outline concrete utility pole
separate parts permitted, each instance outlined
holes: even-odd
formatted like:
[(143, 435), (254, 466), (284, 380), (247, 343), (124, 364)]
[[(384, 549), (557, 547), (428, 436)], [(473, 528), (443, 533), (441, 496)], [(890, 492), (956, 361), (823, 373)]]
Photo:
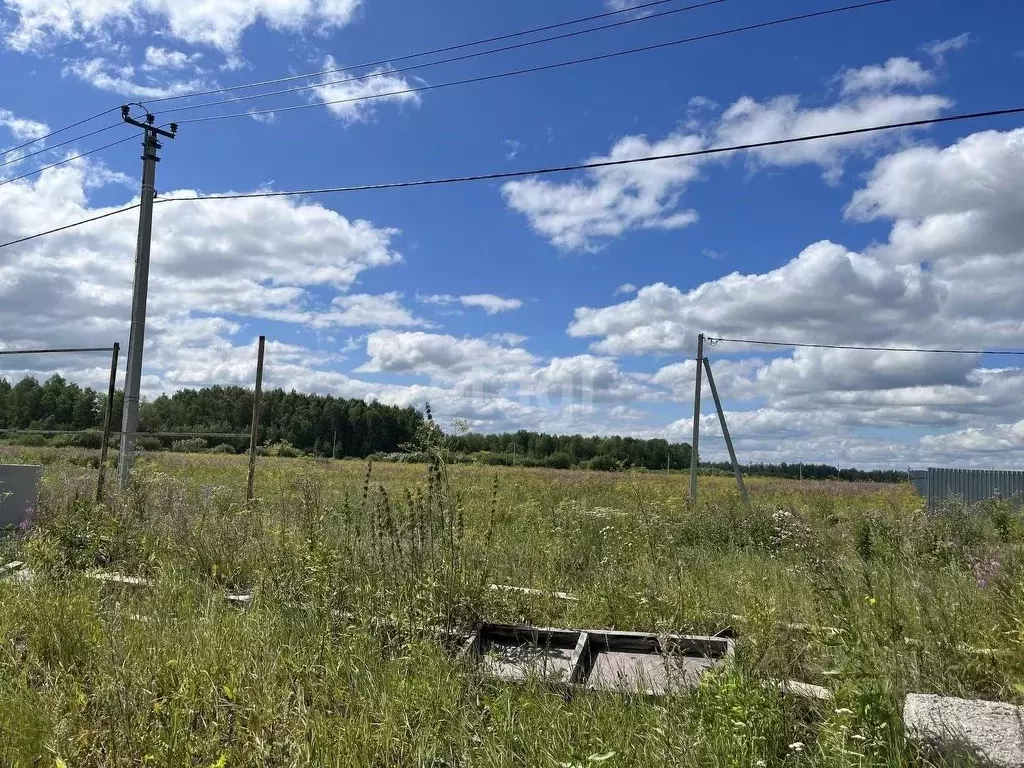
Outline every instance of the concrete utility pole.
[(136, 434), (138, 427), (143, 349), (144, 343), (154, 199), (156, 194), (155, 184), (156, 164), (159, 160), (158, 151), (162, 147), (157, 137), (175, 138), (177, 124), (170, 123), (170, 132), (154, 125), (155, 117), (147, 113), (144, 123), (130, 117), (130, 107), (126, 105), (121, 107), (123, 122), (143, 129), (143, 164), (139, 223), (133, 289), (132, 310), (124, 398), (122, 432), (118, 466), (118, 487), (123, 488), (128, 480), (134, 459)]
[(700, 428), (702, 373), (704, 334), (700, 332), (698, 340), (696, 363), (695, 390), (693, 424), (693, 434), (691, 450), (690, 483), (690, 499), (692, 503), (696, 503), (697, 498), (698, 455)]

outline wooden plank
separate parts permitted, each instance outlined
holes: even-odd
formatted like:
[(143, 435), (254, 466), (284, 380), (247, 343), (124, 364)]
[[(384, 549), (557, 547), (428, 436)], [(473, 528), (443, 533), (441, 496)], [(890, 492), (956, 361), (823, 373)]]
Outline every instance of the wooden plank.
[(492, 591), (503, 591), (516, 592), (527, 595), (543, 597), (550, 597), (569, 602), (579, 602), (579, 598), (570, 593), (556, 591), (550, 592), (538, 589), (525, 587), (495, 584), (490, 584), (488, 588)]
[(138, 587), (151, 587), (154, 583), (153, 581), (142, 577), (131, 576), (115, 572), (91, 572), (85, 574), (86, 578), (93, 580), (107, 583)]
[(573, 684), (577, 684), (583, 682), (590, 673), (591, 667), (589, 660), (591, 655), (590, 650), (590, 635), (586, 632), (581, 632), (579, 639), (573, 653), (571, 660), (571, 670), (568, 683)]
[(21, 561), (14, 561), (0, 567), (0, 578), (4, 578), (20, 571), (25, 568), (25, 563)]

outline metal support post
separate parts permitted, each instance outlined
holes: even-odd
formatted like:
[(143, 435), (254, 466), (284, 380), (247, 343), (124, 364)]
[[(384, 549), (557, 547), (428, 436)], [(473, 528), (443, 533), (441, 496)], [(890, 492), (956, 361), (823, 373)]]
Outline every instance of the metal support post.
[(123, 488), (129, 478), (134, 458), (136, 436), (138, 424), (149, 274), (153, 208), (156, 191), (155, 185), (156, 165), (159, 161), (158, 152), (161, 147), (157, 137), (174, 138), (178, 126), (171, 124), (171, 132), (153, 125), (155, 117), (148, 113), (144, 122), (131, 119), (129, 106), (122, 106), (122, 116), (124, 122), (143, 129), (143, 160), (139, 223), (133, 289), (132, 309), (126, 378), (125, 383), (122, 430), (118, 469), (118, 485)]
[(258, 444), (258, 435), (260, 416), (260, 407), (264, 364), (265, 338), (262, 334), (259, 338), (257, 363), (250, 442), (247, 489), (247, 501), (252, 502), (254, 498), (254, 482), (256, 462), (256, 452)]
[(103, 425), (101, 450), (99, 463), (96, 496), (96, 502), (102, 501), (104, 487), (108, 446), (111, 432), (112, 414), (115, 399), (117, 367), (119, 354), (119, 343), (114, 343), (112, 348), (110, 373)]
[(738, 488), (744, 504), (749, 504), (749, 497), (742, 476), (726, 421), (719, 394), (715, 385), (709, 360), (704, 358), (704, 366), (722, 430), (733, 468)]
[(702, 375), (702, 369), (704, 334), (700, 333), (698, 337), (698, 343), (696, 359), (696, 366), (693, 426), (693, 434), (691, 448), (690, 483), (690, 501), (695, 504), (697, 500), (697, 489), (698, 458), (700, 426)]

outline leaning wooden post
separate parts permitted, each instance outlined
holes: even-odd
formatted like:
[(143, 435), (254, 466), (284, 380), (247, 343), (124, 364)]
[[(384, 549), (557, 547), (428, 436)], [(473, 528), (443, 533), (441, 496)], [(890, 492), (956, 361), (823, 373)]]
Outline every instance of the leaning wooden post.
[(691, 451), (690, 480), (690, 501), (695, 504), (697, 500), (697, 481), (699, 440), (702, 378), (702, 369), (704, 334), (700, 333), (698, 337), (698, 341), (696, 361), (696, 379), (694, 400), (693, 433)]
[(728, 428), (718, 392), (714, 382), (709, 360), (704, 358), (704, 367), (707, 373), (708, 383), (711, 390), (732, 465), (738, 488), (744, 503), (749, 505), (749, 497), (742, 476)]
[(252, 502), (254, 498), (254, 482), (260, 413), (260, 405), (264, 364), (265, 338), (262, 334), (259, 338), (257, 364), (252, 417), (249, 456), (247, 490), (247, 501)]
[(114, 404), (118, 358), (119, 354), (119, 343), (115, 342), (112, 348), (111, 364), (102, 435), (101, 453), (99, 463), (96, 496), (96, 501), (101, 502), (103, 495), (108, 447), (111, 431), (112, 412)]

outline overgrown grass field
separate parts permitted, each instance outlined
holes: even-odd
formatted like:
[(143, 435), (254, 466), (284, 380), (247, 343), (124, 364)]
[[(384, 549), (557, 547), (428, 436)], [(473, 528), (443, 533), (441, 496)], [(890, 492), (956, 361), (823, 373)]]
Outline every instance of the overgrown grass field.
[[(435, 441), (430, 466), (261, 458), (254, 506), (245, 505), (246, 458), (221, 455), (158, 455), (139, 463), (132, 487), (99, 506), (92, 501), (96, 473), (70, 453), (4, 453), (0, 461), (46, 460), (41, 508), (30, 526), (1, 544), (3, 559), (27, 561), (32, 580), (0, 580), (0, 765), (6, 766), (740, 766), (896, 766), (933, 764), (904, 740), (900, 715), (904, 694), (915, 691), (1024, 702), (1024, 521), (1001, 503), (929, 517), (908, 486), (749, 479), (751, 508), (743, 507), (729, 478), (702, 477), (700, 502), (690, 505), (686, 476), (447, 466)], [(732, 625), (738, 633), (735, 661), (688, 694), (662, 698), (590, 693), (569, 696), (538, 681), (518, 686), (490, 680), (454, 655), (444, 632), (467, 632), (480, 619), (550, 626), (710, 634)], [(836, 694), (834, 703), (808, 702), (779, 693), (779, 679), (824, 685)], [(100, 584), (84, 575), (98, 569), (152, 578), (152, 589)], [(487, 589), (492, 583), (574, 593), (578, 602)], [(226, 590), (253, 594), (248, 611), (223, 600)]]

